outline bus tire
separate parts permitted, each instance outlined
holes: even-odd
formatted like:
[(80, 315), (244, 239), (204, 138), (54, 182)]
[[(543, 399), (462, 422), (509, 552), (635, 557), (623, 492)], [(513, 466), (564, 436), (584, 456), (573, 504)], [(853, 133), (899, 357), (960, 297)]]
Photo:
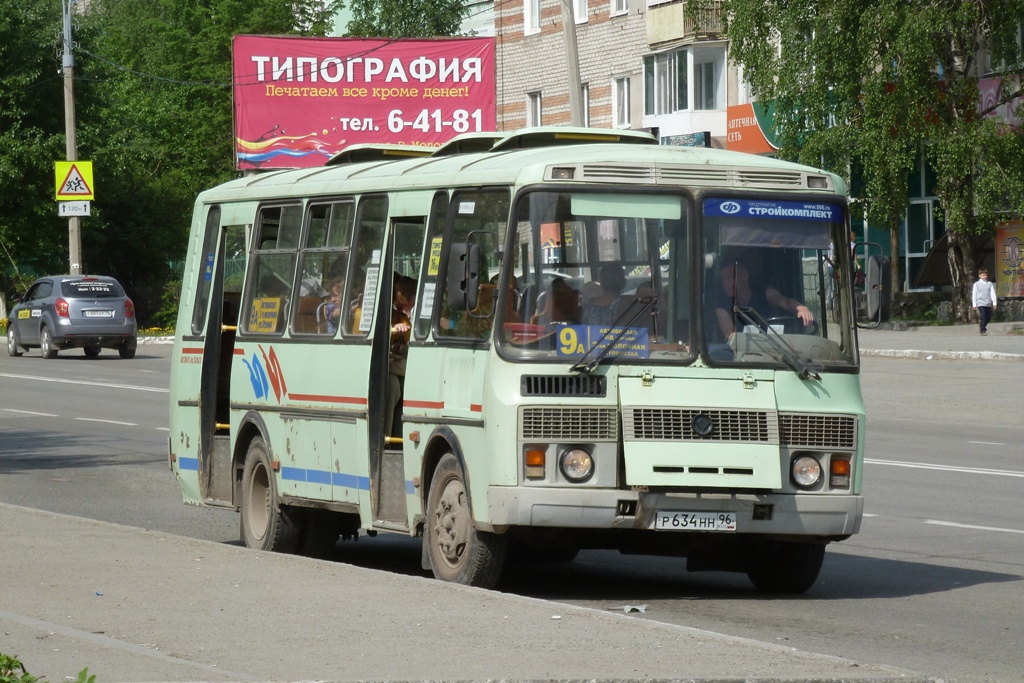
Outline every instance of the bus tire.
[(496, 585), (503, 569), (507, 548), (507, 536), (477, 530), (472, 521), (465, 478), (458, 460), (451, 452), (441, 458), (434, 472), (428, 495), (427, 532), (424, 539), (431, 569), (436, 579), (467, 585), (490, 588)]
[(240, 514), (240, 533), (242, 542), (250, 548), (294, 554), (298, 547), (301, 529), (299, 525), (296, 511), (280, 505), (277, 495), (275, 478), (264, 440), (256, 436), (249, 445), (243, 470), (242, 495)]
[(744, 559), (747, 576), (760, 593), (799, 594), (806, 592), (815, 582), (819, 574), (825, 554), (825, 544), (817, 543), (803, 543), (766, 539), (757, 539), (748, 546)]

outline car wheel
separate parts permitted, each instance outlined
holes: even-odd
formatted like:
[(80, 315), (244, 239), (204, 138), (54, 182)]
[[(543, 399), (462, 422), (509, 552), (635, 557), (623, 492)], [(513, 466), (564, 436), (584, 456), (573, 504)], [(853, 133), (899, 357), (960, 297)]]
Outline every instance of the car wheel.
[(469, 506), (469, 496), (461, 466), (453, 453), (446, 453), (437, 465), (429, 490), (427, 509), (427, 527), (423, 542), (427, 545), (426, 552), (431, 570), (436, 578), (466, 585), (491, 588), (497, 584), (504, 566), (508, 543), (507, 536), (478, 530), (474, 527)]
[(10, 322), (8, 322), (7, 339), (7, 349), (9, 356), (18, 357), (22, 355), (22, 351), (20, 350), (15, 330)]
[(117, 349), (121, 359), (131, 359), (135, 357), (137, 348), (137, 339), (133, 339)]
[(40, 338), (40, 348), (42, 356), (47, 359), (52, 359), (57, 357), (58, 352), (53, 343), (52, 336), (47, 326), (44, 326), (41, 331)]
[(84, 353), (87, 358), (95, 358), (99, 356), (101, 351), (101, 347), (95, 346), (89, 346), (83, 348)]

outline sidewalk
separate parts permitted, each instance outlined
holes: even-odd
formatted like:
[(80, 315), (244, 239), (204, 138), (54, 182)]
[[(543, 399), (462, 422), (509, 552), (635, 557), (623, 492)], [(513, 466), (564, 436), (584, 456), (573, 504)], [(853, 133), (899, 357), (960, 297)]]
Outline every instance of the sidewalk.
[(88, 666), (98, 683), (157, 681), (630, 681), (681, 680), (697, 682), (869, 681), (880, 683), (934, 680), (918, 673), (811, 653), (638, 618), (300, 557), (269, 553), (0, 504), (0, 652), (18, 656), (30, 673), (56, 683)]
[(871, 356), (901, 358), (917, 358), (927, 360), (983, 360), (1024, 361), (1024, 323), (1018, 322), (989, 323), (988, 336), (980, 336), (977, 325), (935, 326), (914, 326), (901, 323), (887, 323), (877, 329), (858, 329), (858, 335), (861, 357)]

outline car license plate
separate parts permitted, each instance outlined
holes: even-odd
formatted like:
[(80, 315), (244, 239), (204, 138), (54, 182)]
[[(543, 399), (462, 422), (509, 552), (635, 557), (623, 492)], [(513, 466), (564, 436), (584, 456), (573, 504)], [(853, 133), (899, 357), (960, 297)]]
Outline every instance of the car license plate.
[(114, 314), (114, 310), (84, 310), (84, 317), (89, 318), (113, 318)]
[(674, 511), (658, 511), (656, 514), (654, 528), (660, 530), (703, 531), (736, 532), (736, 517), (734, 513), (728, 512), (696, 512)]

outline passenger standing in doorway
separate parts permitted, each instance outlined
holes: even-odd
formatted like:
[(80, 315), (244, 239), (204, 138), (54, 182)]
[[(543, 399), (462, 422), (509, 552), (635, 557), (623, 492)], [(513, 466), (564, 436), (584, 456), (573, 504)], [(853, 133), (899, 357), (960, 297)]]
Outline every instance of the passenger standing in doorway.
[(394, 283), (393, 304), (391, 315), (391, 331), (387, 396), (387, 403), (385, 411), (385, 437), (390, 437), (395, 423), (395, 416), (400, 404), (404, 386), (404, 381), (411, 328), (410, 316), (416, 293), (416, 280), (406, 276), (397, 276)]
[(978, 279), (973, 286), (972, 297), (972, 307), (978, 312), (980, 335), (987, 336), (987, 327), (997, 306), (997, 298), (994, 283), (989, 281), (987, 269), (981, 268), (978, 272)]

